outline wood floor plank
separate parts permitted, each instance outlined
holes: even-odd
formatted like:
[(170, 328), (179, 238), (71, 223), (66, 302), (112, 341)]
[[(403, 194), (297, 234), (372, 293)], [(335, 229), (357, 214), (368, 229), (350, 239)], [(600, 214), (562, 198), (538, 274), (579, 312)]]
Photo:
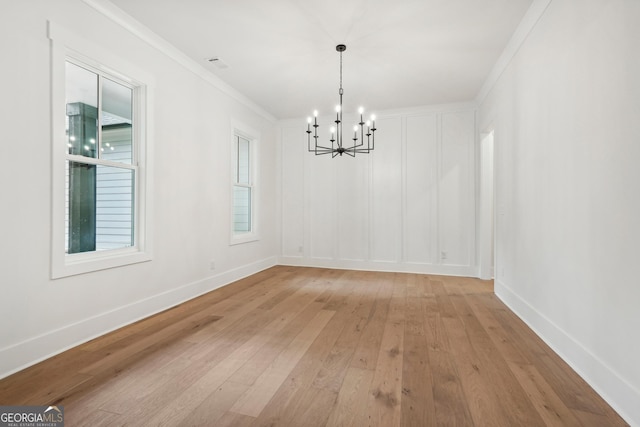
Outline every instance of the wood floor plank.
[(287, 425), (293, 426), (316, 427), (325, 426), (330, 412), (329, 409), (334, 407), (338, 396), (338, 392), (327, 388), (322, 388), (308, 387), (302, 394), (298, 404), (292, 414)]
[(351, 362), (350, 366), (365, 369), (375, 369), (379, 352), (380, 344), (384, 330), (384, 324), (386, 320), (393, 291), (393, 276), (386, 272), (385, 275), (380, 277), (381, 283), (368, 319)]
[[(317, 312), (325, 307), (327, 302), (338, 287), (341, 275), (339, 275), (324, 285), (322, 292), (318, 294), (308, 308), (304, 309), (300, 319), (297, 319), (289, 325), (279, 334), (273, 337), (265, 349), (257, 354), (248, 361), (229, 380), (249, 385), (252, 385), (256, 380), (282, 351), (288, 346), (291, 341)], [(293, 304), (298, 306), (297, 310), (300, 310), (299, 304), (294, 299)], [(274, 311), (280, 306), (273, 306)]]
[(99, 360), (92, 364), (81, 369), (79, 372), (92, 375), (96, 375), (112, 369), (116, 366), (121, 366), (122, 361), (131, 357), (137, 358), (144, 351), (155, 347), (160, 342), (166, 342), (170, 340), (183, 338), (186, 330), (191, 333), (211, 323), (219, 321), (223, 317), (219, 316), (211, 315), (207, 312), (200, 311), (182, 320), (152, 334), (143, 338), (139, 339), (116, 352), (109, 353)]
[(565, 426), (582, 426), (581, 422), (577, 419), (570, 409), (566, 407), (562, 401), (548, 384), (535, 369), (532, 365), (521, 365), (510, 363), (509, 365), (510, 369), (514, 374), (526, 392), (536, 409), (543, 419), (545, 425), (562, 427)]
[(336, 403), (330, 411), (330, 415), (326, 424), (328, 426), (352, 426), (365, 425), (368, 421), (368, 417), (366, 409), (368, 404), (368, 394), (374, 374), (374, 370), (349, 367), (338, 395)]
[(207, 374), (212, 368), (221, 362), (264, 328), (265, 323), (278, 317), (279, 313), (272, 313), (268, 311), (256, 309), (238, 321), (228, 327), (213, 334), (209, 341), (204, 341), (197, 344), (189, 351), (185, 351), (181, 357), (188, 359), (189, 367), (159, 386), (151, 393), (147, 395), (136, 395), (121, 403), (125, 406), (120, 409), (127, 414), (126, 419), (133, 420), (152, 416), (159, 410), (172, 402), (178, 396)]
[(231, 409), (231, 411), (237, 413), (255, 417), (258, 416), (297, 363), (302, 357), (313, 341), (335, 313), (336, 312), (323, 310), (315, 316), (303, 330), (297, 335), (287, 348), (285, 352), (281, 353), (275, 360), (256, 381), (254, 385), (238, 400)]
[(568, 408), (594, 414), (606, 415), (612, 419), (620, 418), (615, 413), (595, 392), (585, 381), (581, 378), (556, 354), (518, 318), (514, 314), (503, 307), (492, 312), (502, 325), (504, 329), (510, 332), (514, 338), (514, 344), (524, 351), (536, 355), (530, 359), (537, 370), (552, 387)]
[(503, 328), (502, 324), (496, 319), (490, 309), (484, 304), (482, 299), (483, 295), (470, 295), (467, 300), (477, 319), (488, 333), (489, 336), (497, 350), (507, 362), (522, 365), (530, 364), (531, 354), (528, 355), (515, 345), (513, 336)]
[(255, 418), (241, 414), (234, 413), (229, 411), (221, 418), (217, 421), (215, 427), (248, 427), (253, 425), (255, 421)]
[[(304, 391), (312, 385), (338, 339), (347, 324), (348, 319), (358, 303), (359, 297), (353, 294), (347, 299), (348, 304), (344, 305), (342, 310), (334, 315), (330, 321), (314, 342), (305, 355), (295, 367), (289, 376), (254, 423), (257, 426), (288, 425), (293, 412), (298, 406)], [(374, 288), (366, 288), (368, 292), (375, 292)]]
[[(180, 420), (162, 419), (157, 420), (158, 424), (152, 424), (157, 426), (166, 425), (171, 426), (175, 425), (199, 427), (204, 426), (213, 426), (218, 425), (218, 421), (223, 417), (242, 394), (245, 393), (249, 386), (242, 384), (235, 383), (231, 381), (226, 381), (210, 394), (198, 405), (189, 411), (183, 413), (184, 417)], [(154, 422), (153, 418), (150, 423)]]
[(387, 318), (384, 325), (384, 330), (377, 359), (375, 373), (371, 385), (370, 394), (367, 411), (369, 415), (369, 421), (371, 426), (399, 426), (401, 418), (402, 374), (402, 369), (404, 353), (404, 339), (405, 317), (404, 307), (406, 303), (406, 285), (405, 276), (395, 275), (394, 287)]
[[(55, 394), (60, 392), (59, 388), (68, 388), (78, 381), (70, 379), (70, 372), (77, 376), (77, 368), (97, 361), (100, 356), (74, 348), (62, 354), (57, 355), (43, 362), (0, 380), (0, 403), (7, 405), (27, 405), (31, 402), (42, 402), (42, 404), (48, 404)], [(83, 381), (90, 376), (78, 375), (78, 380)]]
[(482, 425), (482, 420), (496, 420), (496, 425), (509, 425), (508, 420), (502, 412), (500, 402), (491, 397), (494, 395), (489, 385), (491, 380), (487, 375), (484, 365), (479, 362), (477, 354), (469, 340), (463, 325), (459, 319), (451, 317), (442, 318), (446, 333), (449, 338), (451, 347), (456, 350), (450, 353), (454, 362), (457, 374), (460, 380), (468, 408), (475, 424)]
[(98, 351), (114, 344), (133, 335), (150, 335), (150, 329), (159, 330), (198, 311), (206, 308), (211, 310), (217, 304), (225, 301), (232, 295), (237, 294), (243, 290), (258, 285), (262, 285), (269, 280), (278, 281), (292, 275), (293, 271), (285, 271), (277, 267), (259, 273), (234, 283), (234, 290), (227, 287), (220, 288), (195, 300), (180, 304), (134, 323), (125, 328), (121, 328), (117, 330), (81, 345), (79, 348), (86, 351)]
[[(366, 298), (360, 297), (368, 292), (377, 293), (377, 285), (372, 285), (363, 281), (349, 284), (353, 290), (349, 295), (351, 299), (346, 298), (341, 307), (349, 314), (343, 321), (345, 325), (331, 350), (325, 359), (323, 365), (311, 384), (312, 387), (329, 389), (338, 392), (341, 388), (344, 377), (352, 359), (360, 337), (369, 320), (373, 304), (373, 298)], [(349, 312), (349, 306), (353, 308)]]
[(1, 380), (0, 404), (63, 404), (68, 425), (138, 425), (293, 426), (511, 426), (623, 426), (628, 425), (574, 371), (493, 294), (491, 282), (469, 278), (279, 266), (266, 270), (105, 335)]
[(82, 426), (101, 427), (122, 425), (120, 421), (121, 415), (101, 410), (95, 410), (91, 412), (82, 413), (74, 412), (69, 413), (65, 407), (64, 420), (66, 425), (73, 426)]
[(427, 348), (429, 363), (433, 384), (433, 395), (435, 411), (436, 425), (471, 426), (473, 422), (469, 408), (469, 402), (463, 391), (461, 380), (455, 367), (453, 355), (459, 349), (451, 347), (445, 329), (442, 316), (439, 312), (435, 313), (427, 308), (426, 302), (422, 307), (425, 312), (424, 327), (427, 343)]
[[(284, 328), (290, 322), (295, 319), (299, 319), (296, 311), (290, 311), (276, 318), (257, 334), (247, 341), (219, 363), (212, 366), (210, 370), (189, 387), (172, 402), (161, 409), (149, 422), (155, 425), (165, 424), (170, 425), (179, 421), (186, 413), (190, 413), (205, 400), (212, 391), (217, 389), (224, 383), (252, 357), (262, 349), (269, 341), (272, 335)], [(316, 318), (320, 317), (320, 312), (309, 321), (310, 325)], [(302, 305), (299, 309), (303, 309), (307, 305)], [(302, 336), (301, 340), (306, 337)]]
[(574, 410), (573, 412), (580, 421), (583, 427), (601, 427), (605, 426), (609, 427), (626, 426), (628, 427), (628, 424), (618, 416), (607, 415), (601, 414), (595, 414), (590, 412), (578, 410)]
[(184, 342), (176, 345), (168, 351), (160, 353), (163, 357), (149, 358), (137, 367), (128, 371), (124, 371), (123, 374), (105, 383), (97, 390), (92, 390), (75, 402), (74, 406), (81, 405), (85, 408), (94, 407), (114, 413), (125, 414), (133, 404), (131, 396), (135, 396), (135, 401), (140, 401), (155, 392), (164, 384), (182, 372), (192, 367), (191, 362), (180, 355), (183, 351), (194, 344)]
[(436, 415), (433, 391), (433, 378), (428, 356), (426, 337), (424, 330), (422, 296), (426, 294), (424, 287), (419, 284), (417, 275), (411, 275), (407, 284), (407, 299), (405, 312), (406, 314), (404, 336), (404, 354), (402, 372), (401, 425), (406, 426), (418, 427), (436, 424)]
[(544, 425), (543, 421), (525, 392), (522, 386), (509, 368), (502, 355), (487, 332), (477, 318), (469, 305), (461, 288), (457, 286), (451, 286), (460, 292), (450, 296), (451, 301), (459, 315), (465, 330), (467, 338), (474, 350), (476, 362), (474, 368), (478, 371), (482, 368), (481, 377), (488, 380), (487, 385), (491, 393), (495, 396), (495, 400), (502, 403), (499, 408), (511, 425)]
[(244, 384), (249, 386), (254, 384), (256, 380), (276, 358), (280, 354), (286, 349), (293, 339), (310, 320), (322, 309), (323, 303), (318, 303), (314, 302), (308, 306), (302, 313), (298, 313), (297, 318), (291, 322), (279, 333), (272, 336), (263, 349), (255, 354), (239, 369), (229, 378), (232, 381)]

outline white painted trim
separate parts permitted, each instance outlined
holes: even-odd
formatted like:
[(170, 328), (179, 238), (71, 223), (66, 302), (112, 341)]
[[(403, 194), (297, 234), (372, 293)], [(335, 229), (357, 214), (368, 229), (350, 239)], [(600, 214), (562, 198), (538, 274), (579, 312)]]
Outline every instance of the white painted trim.
[(401, 130), (400, 148), (401, 152), (401, 175), (400, 179), (401, 187), (401, 222), (400, 226), (401, 242), (401, 246), (399, 259), (402, 263), (406, 262), (407, 254), (408, 253), (406, 236), (408, 232), (408, 211), (407, 207), (408, 201), (408, 194), (407, 187), (408, 183), (407, 164), (407, 121), (406, 117), (402, 117), (400, 126)]
[(475, 100), (478, 105), (483, 102), (519, 50), (522, 45), (545, 12), (552, 0), (534, 0), (516, 29), (508, 43), (487, 77)]
[[(280, 251), (281, 261), (288, 265), (311, 266), (365, 270), (400, 271), (423, 273), (460, 275), (477, 277), (475, 227), (476, 229), (475, 198), (475, 171), (468, 176), (469, 195), (474, 201), (473, 214), (468, 217), (468, 228), (474, 232), (466, 243), (467, 259), (456, 264), (450, 264), (441, 260), (440, 251), (442, 246), (440, 233), (441, 213), (438, 208), (440, 197), (439, 185), (436, 189), (433, 217), (435, 238), (431, 242), (434, 260), (420, 260), (416, 263), (406, 262), (407, 206), (407, 195), (406, 157), (407, 119), (414, 117), (432, 117), (435, 122), (436, 154), (436, 176), (440, 177), (442, 173), (442, 117), (447, 114), (468, 113), (473, 115), (472, 146), (468, 153), (470, 165), (476, 170), (476, 153), (475, 146), (477, 138), (477, 106), (473, 103), (450, 104), (446, 107), (439, 106), (419, 107), (402, 110), (406, 113), (398, 116), (378, 112), (378, 119), (400, 119), (400, 133), (402, 173), (400, 177), (401, 183), (401, 212), (398, 218), (401, 238), (396, 241), (393, 259), (373, 259), (373, 219), (374, 211), (372, 203), (374, 168), (373, 155), (368, 156), (365, 189), (366, 193), (367, 213), (365, 219), (366, 235), (363, 239), (362, 244), (366, 253), (364, 259), (346, 259), (340, 257), (339, 235), (337, 227), (334, 231), (333, 253), (328, 256), (318, 256), (312, 252), (313, 246), (311, 224), (315, 212), (310, 208), (311, 199), (305, 196), (309, 193), (309, 177), (311, 172), (308, 166), (314, 160), (314, 156), (303, 155), (304, 203), (303, 235), (304, 249), (301, 256)], [(278, 129), (300, 129), (301, 139), (303, 134), (304, 120), (279, 121)], [(332, 162), (330, 176), (335, 176), (336, 162)], [(338, 214), (340, 207), (336, 206), (334, 223), (338, 224)], [(284, 189), (284, 181), (279, 182), (281, 194)], [(334, 197), (336, 205), (340, 202), (339, 197)], [(281, 222), (281, 234), (285, 224)], [(280, 198), (281, 210), (283, 202)]]
[(0, 378), (3, 378), (88, 341), (135, 322), (148, 317), (226, 285), (276, 265), (277, 257), (271, 257), (181, 286), (170, 290), (79, 321), (12, 345), (0, 349)]
[(502, 281), (496, 280), (494, 289), (496, 296), (520, 318), (579, 375), (621, 416), (632, 425), (640, 426), (640, 392), (631, 385), (610, 366), (605, 363), (569, 334), (517, 294)]
[(439, 265), (443, 265), (442, 252), (442, 233), (441, 226), (442, 222), (441, 217), (442, 214), (441, 209), (441, 192), (442, 194), (440, 183), (442, 182), (443, 158), (443, 129), (442, 120), (443, 114), (437, 113), (435, 118), (436, 122), (436, 165), (435, 169), (437, 185), (435, 187), (435, 209), (436, 207), (435, 223), (436, 230), (435, 237), (435, 244), (436, 248), (435, 257), (435, 262)]
[[(106, 45), (94, 43), (48, 20), (48, 34), (51, 44), (51, 118), (51, 224), (50, 247), (51, 253), (50, 276), (54, 279), (137, 263), (149, 261), (153, 258), (153, 223), (153, 161), (152, 144), (154, 124), (153, 108), (147, 108), (153, 103), (154, 77), (141, 68), (117, 55)], [(121, 249), (90, 252), (70, 255), (65, 254), (64, 229), (65, 205), (64, 199), (65, 185), (64, 169), (65, 159), (73, 160), (74, 156), (67, 156), (62, 148), (65, 146), (64, 106), (65, 88), (65, 63), (68, 58), (72, 58), (87, 66), (94, 68), (96, 72), (113, 75), (131, 85), (135, 92), (134, 114), (138, 123), (134, 157), (137, 161), (137, 165), (121, 165), (114, 162), (114, 166), (137, 170), (136, 178), (135, 205), (135, 246)], [(89, 163), (106, 163), (88, 159)]]
[[(485, 280), (493, 278), (493, 265), (495, 262), (495, 164), (494, 141), (494, 130), (488, 132), (478, 133), (479, 137), (477, 145), (476, 180), (477, 184), (476, 189), (476, 256), (478, 268), (478, 277)], [(488, 193), (485, 194), (487, 179), (490, 180), (491, 186)], [(486, 159), (485, 154), (486, 149), (490, 151), (490, 158)], [(485, 169), (490, 166), (490, 173), (488, 177)], [(487, 208), (490, 208), (489, 216), (487, 216)], [(487, 205), (488, 197), (492, 201)], [(489, 262), (492, 258), (494, 262)]]
[[(258, 241), (260, 240), (260, 231), (257, 208), (260, 204), (260, 184), (259, 180), (260, 172), (260, 149), (261, 133), (240, 121), (233, 118), (230, 121), (231, 142), (230, 157), (230, 191), (229, 242), (230, 246)], [(234, 234), (234, 199), (233, 188), (235, 184), (235, 167), (233, 166), (237, 160), (236, 158), (235, 141), (236, 135), (249, 140), (250, 148), (250, 154), (251, 208), (250, 212), (251, 220), (251, 231), (246, 233), (238, 234)]]
[(454, 276), (475, 277), (476, 267), (472, 266), (442, 265), (387, 261), (365, 261), (311, 257), (287, 257), (279, 257), (278, 265), (311, 267), (368, 271), (392, 272)]
[(107, 0), (83, 0), (83, 2), (119, 25), (151, 46), (169, 57), (225, 94), (234, 99), (272, 123), (275, 123), (277, 119), (271, 114), (234, 88), (226, 83), (206, 69), (203, 65), (184, 54), (183, 52), (159, 36), (147, 27)]

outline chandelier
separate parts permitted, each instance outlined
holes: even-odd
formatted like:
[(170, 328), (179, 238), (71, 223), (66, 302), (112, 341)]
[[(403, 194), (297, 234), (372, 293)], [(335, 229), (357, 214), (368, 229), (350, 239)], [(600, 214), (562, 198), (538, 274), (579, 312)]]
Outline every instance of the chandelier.
[[(340, 44), (335, 47), (340, 54), (340, 72), (339, 105), (335, 107), (336, 115), (335, 126), (330, 126), (330, 138), (331, 146), (318, 144), (318, 110), (313, 110), (313, 120), (310, 116), (307, 119), (308, 151), (318, 155), (331, 154), (332, 158), (344, 154), (354, 157), (356, 153), (370, 153), (374, 148), (375, 139), (374, 134), (376, 130), (375, 125), (375, 116), (371, 115), (370, 120), (363, 121), (364, 108), (360, 107), (358, 110), (360, 121), (353, 126), (353, 137), (348, 136), (344, 137), (343, 126), (343, 110), (342, 106), (343, 102), (342, 71), (342, 54), (346, 49), (346, 45)], [(312, 133), (313, 133), (314, 143), (313, 148), (311, 142)]]

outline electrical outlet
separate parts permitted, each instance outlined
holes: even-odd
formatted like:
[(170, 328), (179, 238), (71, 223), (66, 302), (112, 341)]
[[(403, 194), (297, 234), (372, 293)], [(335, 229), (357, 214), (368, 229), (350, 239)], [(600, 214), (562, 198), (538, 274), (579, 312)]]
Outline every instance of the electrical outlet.
[(209, 264), (210, 270), (215, 270), (215, 261), (211, 260), (213, 261), (210, 261), (210, 266)]
[(447, 251), (441, 251), (441, 258), (442, 260), (446, 260), (448, 255)]
[(298, 249), (298, 253), (303, 253), (303, 246), (299, 246)]

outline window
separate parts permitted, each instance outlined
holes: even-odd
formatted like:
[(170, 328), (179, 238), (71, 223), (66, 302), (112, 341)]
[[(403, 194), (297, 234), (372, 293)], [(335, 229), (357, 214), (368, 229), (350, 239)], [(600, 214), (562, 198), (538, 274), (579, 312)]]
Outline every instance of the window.
[(231, 243), (234, 244), (257, 240), (255, 218), (255, 201), (256, 197), (255, 164), (256, 140), (244, 133), (234, 129), (232, 150), (233, 154), (232, 215), (232, 234)]
[(80, 63), (67, 60), (65, 85), (66, 125), (65, 133), (67, 141), (66, 153), (65, 224), (65, 250), (67, 254), (108, 250), (135, 246), (135, 185), (138, 168), (136, 164), (133, 136), (137, 124), (133, 116), (133, 88), (129, 85)]
[[(50, 25), (50, 37), (52, 41), (52, 115), (53, 119), (52, 156), (52, 277), (57, 278), (149, 260), (151, 256), (149, 249), (148, 220), (149, 204), (147, 178), (148, 173), (145, 126), (148, 122), (146, 113), (147, 85), (125, 74), (127, 69), (137, 71), (94, 45), (83, 50), (100, 57), (107, 57), (115, 63), (108, 68), (100, 62), (71, 49), (67, 44), (73, 37), (61, 29)], [(121, 75), (118, 65), (125, 69)]]
[(235, 167), (233, 191), (233, 231), (235, 235), (252, 232), (252, 217), (251, 213), (252, 209), (252, 175), (250, 169), (252, 157), (250, 151), (250, 140), (237, 135), (235, 137)]

